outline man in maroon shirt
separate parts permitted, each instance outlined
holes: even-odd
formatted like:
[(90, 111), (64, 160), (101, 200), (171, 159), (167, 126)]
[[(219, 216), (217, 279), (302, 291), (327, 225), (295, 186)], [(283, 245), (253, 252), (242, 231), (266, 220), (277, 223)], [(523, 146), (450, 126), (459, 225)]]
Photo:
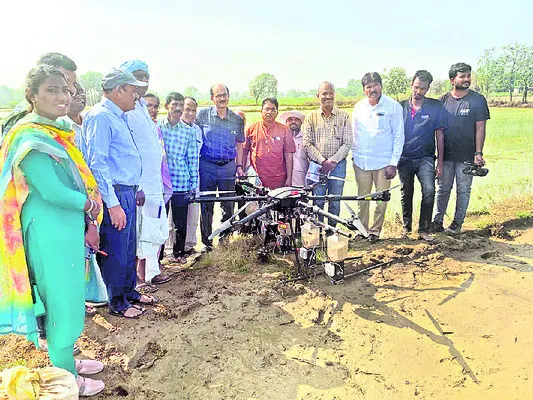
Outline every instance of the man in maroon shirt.
[(276, 121), (278, 110), (278, 101), (274, 98), (267, 98), (263, 100), (261, 113), (262, 117), (262, 121), (255, 122), (246, 130), (245, 141), (243, 151), (243, 159), (247, 159), (249, 151), (250, 155), (251, 164), (258, 174), (260, 179), (265, 187), (272, 189), (292, 185), (293, 159), (293, 154), (296, 150), (292, 134), (286, 126)]

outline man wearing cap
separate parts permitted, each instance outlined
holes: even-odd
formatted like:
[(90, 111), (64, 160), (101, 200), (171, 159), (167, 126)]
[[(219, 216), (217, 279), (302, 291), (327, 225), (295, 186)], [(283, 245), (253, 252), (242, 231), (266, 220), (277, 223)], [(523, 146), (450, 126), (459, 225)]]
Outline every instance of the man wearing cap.
[(135, 290), (136, 282), (136, 267), (135, 263), (136, 247), (136, 196), (142, 170), (142, 162), (138, 147), (128, 123), (126, 112), (134, 110), (138, 97), (137, 88), (148, 85), (144, 82), (138, 81), (132, 74), (122, 69), (114, 69), (103, 78), (102, 85), (104, 92), (102, 100), (88, 112), (83, 123), (83, 134), (87, 147), (86, 160), (95, 177), (103, 199), (103, 220), (100, 230), (100, 242), (102, 251), (108, 256), (97, 255), (98, 261), (107, 290), (109, 301), (109, 312), (114, 315), (130, 318), (137, 318), (145, 312), (144, 308), (132, 304), (132, 302), (150, 302), (154, 299), (141, 294)]
[[(214, 106), (200, 110), (195, 121), (203, 132), (203, 144), (201, 151), (199, 168), (200, 172), (200, 191), (219, 190), (223, 191), (235, 189), (235, 174), (244, 175), (242, 157), (243, 144), (245, 140), (243, 119), (228, 108), (230, 95), (228, 88), (223, 84), (219, 83), (211, 86), (210, 93)], [(213, 242), (209, 238), (212, 232), (214, 203), (201, 203), (201, 218), (200, 222), (202, 239), (206, 251), (211, 251)], [(234, 202), (222, 202), (222, 223), (233, 215)]]
[[(352, 145), (353, 138), (349, 114), (335, 106), (335, 88), (331, 82), (323, 82), (318, 86), (317, 97), (320, 101), (320, 108), (309, 113), (303, 124), (303, 141), (304, 147), (310, 159), (321, 167), (321, 173), (342, 179), (329, 179), (327, 184), (322, 184), (313, 189), (313, 195), (323, 195), (327, 194), (342, 195), (346, 173), (346, 158)], [(340, 201), (330, 201), (328, 211), (336, 215), (340, 214)], [(325, 200), (317, 200), (316, 203), (320, 208), (324, 208)], [(335, 226), (337, 222), (329, 220), (329, 224)]]
[(292, 186), (301, 187), (305, 186), (305, 178), (309, 165), (307, 154), (303, 146), (303, 134), (301, 130), (301, 127), (305, 118), (304, 114), (295, 110), (283, 113), (280, 117), (280, 122), (286, 125), (292, 133), (296, 151), (293, 154)]
[(295, 151), (295, 147), (293, 138), (286, 126), (276, 121), (278, 110), (278, 101), (274, 98), (265, 98), (262, 103), (262, 107), (261, 111), (262, 121), (257, 121), (247, 128), (242, 160), (247, 159), (249, 151), (251, 154), (250, 158), (252, 166), (258, 174), (261, 181), (265, 187), (272, 189), (292, 185), (293, 154)]
[[(139, 199), (137, 214), (137, 234), (138, 238), (137, 253), (137, 272), (142, 284), (149, 283), (160, 284), (170, 281), (170, 276), (161, 273), (159, 267), (158, 253), (160, 246), (168, 239), (167, 218), (163, 194), (164, 190), (163, 185), (162, 172), (163, 154), (157, 126), (153, 121), (149, 113), (146, 100), (142, 98), (147, 92), (148, 86), (137, 87), (138, 98), (136, 102), (135, 109), (127, 112), (127, 120), (140, 153), (142, 162), (142, 172), (139, 184), (138, 194), (142, 193), (143, 198)], [(122, 64), (120, 68), (129, 72), (139, 81), (149, 84), (149, 74), (148, 65), (140, 60), (131, 60)]]

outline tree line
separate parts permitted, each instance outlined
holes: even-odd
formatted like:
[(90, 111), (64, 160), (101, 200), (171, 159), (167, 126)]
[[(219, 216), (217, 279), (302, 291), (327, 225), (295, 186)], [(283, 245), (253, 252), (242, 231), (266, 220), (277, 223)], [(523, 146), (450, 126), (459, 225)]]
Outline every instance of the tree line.
[[(521, 103), (527, 103), (528, 94), (533, 88), (533, 46), (528, 46), (517, 42), (500, 48), (492, 47), (483, 51), (474, 70), (471, 88), (480, 92), (488, 99), (494, 93), (507, 93), (511, 104), (518, 93), (521, 98)], [(291, 89), (284, 93), (277, 91), (278, 80), (273, 74), (264, 72), (256, 76), (249, 82), (248, 91), (231, 91), (232, 103), (246, 102), (253, 102), (257, 104), (265, 97), (276, 97), (280, 99), (286, 99), (313, 98), (316, 94), (316, 87), (308, 90)], [(408, 93), (411, 78), (403, 67), (397, 66), (381, 71), (384, 93), (398, 100)], [(79, 77), (79, 82), (86, 92), (88, 107), (96, 104), (102, 96), (101, 82), (103, 73), (90, 71)], [(24, 90), (11, 88), (7, 86), (0, 86), (0, 108), (13, 108), (24, 99)], [(360, 79), (350, 79), (345, 87), (336, 87), (337, 95), (341, 98), (350, 98), (359, 97), (363, 95)], [(450, 90), (451, 86), (448, 79), (435, 78), (431, 86), (430, 95), (439, 96)], [(193, 97), (202, 103), (210, 100), (209, 90), (201, 91), (192, 85), (182, 91), (183, 95)]]

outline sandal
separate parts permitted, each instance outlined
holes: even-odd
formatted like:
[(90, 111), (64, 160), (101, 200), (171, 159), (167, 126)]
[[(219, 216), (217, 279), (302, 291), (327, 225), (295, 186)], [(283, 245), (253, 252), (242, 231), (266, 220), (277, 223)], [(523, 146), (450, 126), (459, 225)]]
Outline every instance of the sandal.
[(86, 304), (85, 307), (85, 312), (86, 316), (92, 316), (96, 314), (97, 314), (97, 310), (92, 306)]
[(158, 289), (157, 287), (146, 282), (145, 282), (138, 284), (135, 289), (137, 291), (142, 294), (147, 294), (156, 292)]
[[(160, 301), (159, 300), (156, 296), (152, 295), (141, 294), (141, 297), (138, 299), (132, 300), (131, 303), (149, 305), (154, 305), (158, 303)], [(144, 297), (149, 300), (146, 301), (142, 301), (140, 300)]]
[[(141, 316), (145, 314), (147, 311), (145, 308), (136, 306), (135, 305), (131, 305), (131, 306), (123, 310), (118, 311), (112, 310), (108, 310), (108, 313), (111, 315), (128, 319), (137, 319)], [(126, 312), (132, 308), (137, 310), (141, 312), (140, 313), (133, 315), (126, 315)]]
[(164, 273), (161, 273), (152, 278), (153, 279), (149, 282), (152, 284), (163, 284), (168, 282), (171, 281), (171, 277), (168, 275)]
[(177, 256), (179, 257), (177, 257), (173, 256), (173, 257), (169, 259), (169, 264), (186, 264), (187, 262), (187, 261), (186, 257)]

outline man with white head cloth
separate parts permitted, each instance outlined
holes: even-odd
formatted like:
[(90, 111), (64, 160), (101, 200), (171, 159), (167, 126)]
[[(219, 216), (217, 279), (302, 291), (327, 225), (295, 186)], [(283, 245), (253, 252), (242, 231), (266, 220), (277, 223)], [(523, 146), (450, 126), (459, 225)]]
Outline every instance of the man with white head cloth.
[[(146, 100), (141, 97), (147, 92), (148, 86), (137, 88), (139, 98), (136, 102), (135, 109), (126, 113), (128, 123), (142, 158), (142, 171), (138, 190), (143, 192), (145, 197), (144, 204), (138, 204), (137, 221), (138, 235), (137, 256), (138, 260), (137, 271), (139, 278), (138, 288), (142, 289), (144, 282), (148, 282), (161, 284), (169, 281), (170, 277), (160, 272), (158, 254), (160, 247), (168, 238), (167, 219), (163, 194), (164, 190), (163, 185), (162, 168), (163, 156), (162, 147), (157, 127), (149, 114)], [(148, 83), (150, 75), (147, 64), (140, 60), (131, 60), (122, 64), (121, 68), (133, 74), (139, 81)]]

